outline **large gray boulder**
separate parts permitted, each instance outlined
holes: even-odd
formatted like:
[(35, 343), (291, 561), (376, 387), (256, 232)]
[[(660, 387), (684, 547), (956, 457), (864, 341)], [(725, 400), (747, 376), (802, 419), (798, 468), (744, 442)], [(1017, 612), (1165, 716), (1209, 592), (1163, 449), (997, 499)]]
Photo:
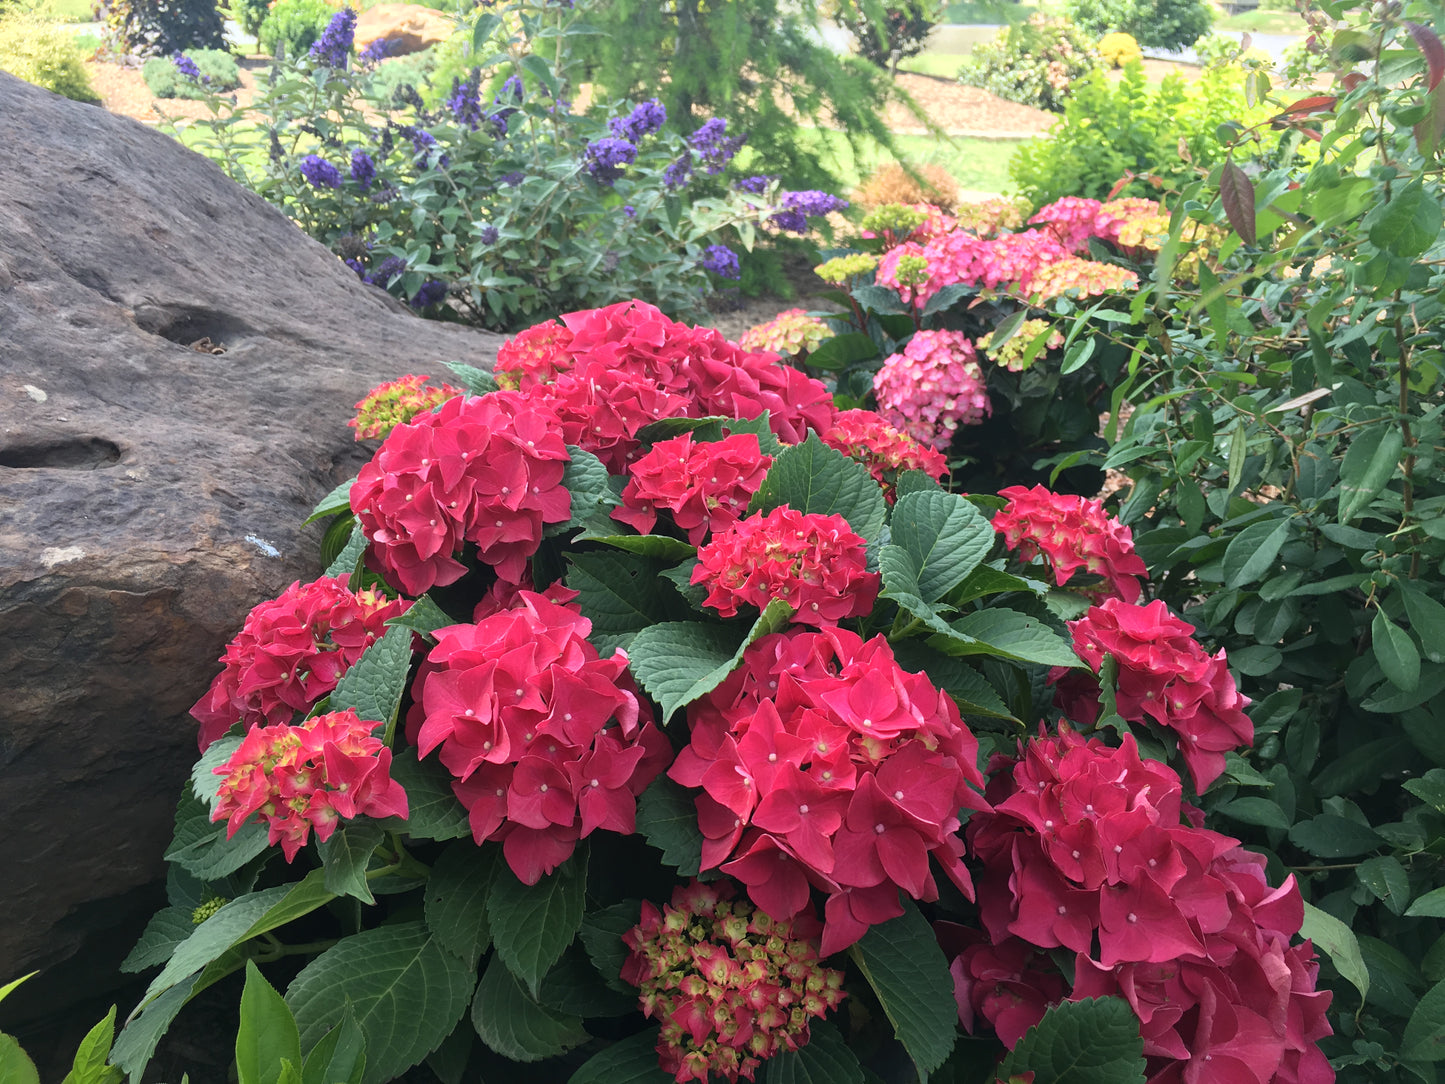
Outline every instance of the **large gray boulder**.
[[(163, 133), (40, 90), (0, 72), (0, 590), (0, 838), (5, 841), (5, 876), (0, 879), (0, 983), (37, 967), (62, 976), (60, 965), (86, 945), (88, 955), (118, 957), (139, 910), (151, 906), (181, 782), (196, 754), (196, 728), (186, 713), (219, 669), (216, 659), (251, 607), (298, 579), (316, 576), (317, 528), (299, 530), (310, 507), (365, 460), (345, 425), (353, 403), (375, 384), (412, 371), (443, 377), (445, 359), (491, 367), (500, 337), (419, 319), (356, 276), (275, 210)], [(54, 1008), (44, 975), (11, 1000)]]

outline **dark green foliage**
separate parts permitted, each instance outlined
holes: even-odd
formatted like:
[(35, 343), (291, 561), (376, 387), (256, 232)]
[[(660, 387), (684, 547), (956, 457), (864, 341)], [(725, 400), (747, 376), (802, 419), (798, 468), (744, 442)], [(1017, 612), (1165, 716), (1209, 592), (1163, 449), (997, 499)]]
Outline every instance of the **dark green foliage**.
[(876, 0), (843, 0), (834, 19), (850, 32), (859, 55), (880, 67), (887, 67), (896, 60), (914, 56), (921, 52), (927, 38), (942, 16), (941, 5), (935, 0), (904, 0), (900, 3), (881, 3)]
[(1002, 32), (993, 41), (976, 46), (959, 71), (959, 81), (988, 91), (1006, 100), (1056, 112), (1063, 112), (1074, 82), (1092, 70), (1100, 59), (1092, 39), (1070, 21), (1049, 19), (1039, 14)]
[(106, 23), (115, 36), (121, 51), (144, 57), (163, 56), (190, 49), (225, 49), (224, 24), (214, 0), (116, 0), (107, 7)]
[(1173, 188), (1225, 157), (1215, 133), (1220, 124), (1237, 117), (1249, 122), (1269, 112), (1268, 106), (1251, 112), (1245, 101), (1243, 73), (1237, 68), (1208, 69), (1190, 85), (1172, 73), (1156, 88), (1149, 87), (1141, 63), (1126, 64), (1121, 77), (1115, 81), (1101, 70), (1075, 83), (1065, 104), (1063, 120), (1046, 136), (1023, 145), (1010, 162), (1010, 173), (1021, 193), (1039, 206), (1067, 195), (1104, 199), (1128, 172), (1141, 178), (1120, 189), (1119, 195), (1157, 197), (1159, 189), (1142, 178), (1149, 175), (1159, 178), (1164, 188)]
[(258, 40), (263, 51), (274, 54), (280, 52), (287, 58), (295, 59), (303, 56), (321, 35), (336, 10), (324, 0), (277, 0), (259, 29)]
[(142, 69), (142, 76), (154, 96), (160, 98), (203, 99), (208, 93), (231, 91), (240, 85), (239, 68), (233, 55), (223, 50), (200, 49), (188, 51), (186, 55), (195, 63), (204, 78), (201, 84), (182, 75), (169, 57), (154, 57), (147, 60)]
[(1117, 31), (1131, 34), (1143, 47), (1170, 50), (1186, 48), (1209, 31), (1213, 18), (1210, 6), (1203, 0), (1067, 0), (1064, 13), (1086, 33), (1097, 39), (1107, 33)]
[(860, 58), (836, 56), (811, 34), (818, 16), (814, 4), (794, 5), (775, 0), (727, 0), (719, 5), (690, 0), (664, 5), (652, 0), (615, 0), (588, 12), (588, 19), (601, 33), (582, 39), (577, 52), (608, 97), (642, 99), (658, 96), (667, 108), (670, 128), (688, 134), (713, 115), (728, 120), (730, 135), (747, 135), (748, 145), (769, 174), (780, 175), (786, 188), (827, 188), (835, 184), (825, 165), (797, 145), (793, 135), (799, 123), (816, 124), (823, 113), (853, 141), (869, 136), (891, 150), (894, 141), (875, 111), (890, 93), (886, 75)]

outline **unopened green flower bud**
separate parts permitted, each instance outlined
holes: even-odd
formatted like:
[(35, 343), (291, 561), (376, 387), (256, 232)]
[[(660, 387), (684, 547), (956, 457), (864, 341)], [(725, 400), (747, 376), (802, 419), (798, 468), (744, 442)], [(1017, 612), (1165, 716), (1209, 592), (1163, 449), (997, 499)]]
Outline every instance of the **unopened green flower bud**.
[(199, 926), (211, 917), (229, 902), (226, 898), (217, 896), (204, 902), (194, 909), (191, 920), (194, 925)]

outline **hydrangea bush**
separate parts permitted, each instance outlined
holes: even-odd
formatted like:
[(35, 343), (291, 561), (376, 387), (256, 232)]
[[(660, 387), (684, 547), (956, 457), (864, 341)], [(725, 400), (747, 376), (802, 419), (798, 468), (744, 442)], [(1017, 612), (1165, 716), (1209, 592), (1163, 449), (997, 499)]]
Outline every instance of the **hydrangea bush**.
[(768, 176), (733, 174), (731, 162), (748, 137), (714, 117), (683, 136), (666, 127), (666, 110), (657, 98), (574, 113), (571, 50), (574, 39), (589, 32), (584, 7), (547, 0), (509, 0), (475, 16), (469, 65), (432, 109), (409, 84), (377, 97), (376, 69), (385, 50), (353, 50), (354, 12), (344, 8), (276, 65), (264, 92), (246, 108), (212, 96), (213, 113), (191, 144), (215, 159), (236, 180), (264, 196), (330, 249), (365, 282), (385, 288), (423, 314), (503, 330), (523, 329), (550, 313), (644, 295), (673, 314), (699, 315), (715, 285), (739, 277), (738, 247), (751, 249), (760, 229), (769, 235), (807, 232), (809, 218), (847, 206), (826, 193), (784, 191)]
[[(635, 300), (571, 314), (520, 333), (500, 354), (495, 376), (457, 364), (464, 390), (435, 405), (415, 397), (425, 378), (407, 376), (361, 401), (390, 403), (372, 460), (316, 508), (326, 530), (327, 575), (256, 608), (196, 708), (201, 756), (178, 809), (170, 895), (125, 966), (161, 969), (116, 1041), (112, 1059), (138, 1080), (157, 1040), (190, 997), (247, 965), (243, 1036), (264, 1003), (273, 1021), (237, 1065), (266, 1056), (317, 1065), (318, 1079), (383, 1083), (424, 1062), (442, 1079), (524, 1072), (540, 1081), (1069, 1080), (1331, 1081), (1316, 1042), (1331, 1032), (1297, 883), (1203, 822), (1198, 803), (1232, 775), (1254, 732), (1227, 658), (1160, 602), (1128, 531), (1096, 501), (1025, 487), (967, 497), (949, 491), (943, 454), (865, 407), (840, 408), (824, 383)], [(958, 364), (952, 331), (930, 347)]]

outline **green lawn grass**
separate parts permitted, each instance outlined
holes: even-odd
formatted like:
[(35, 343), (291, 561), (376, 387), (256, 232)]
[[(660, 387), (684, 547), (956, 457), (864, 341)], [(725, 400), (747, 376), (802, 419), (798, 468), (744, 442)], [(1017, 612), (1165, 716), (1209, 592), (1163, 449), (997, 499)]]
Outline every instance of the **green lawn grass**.
[(1009, 2), (1005, 0), (958, 0), (945, 8), (943, 22), (951, 24), (964, 25), (982, 24), (989, 25), (1010, 25), (1024, 21), (1039, 9), (1037, 5)]
[(925, 53), (917, 56), (901, 60), (898, 67), (902, 71), (953, 79), (966, 57), (961, 54), (945, 54)]
[[(1009, 189), (1008, 162), (1022, 141), (967, 138), (938, 139), (928, 136), (896, 136), (899, 149), (907, 160), (915, 165), (938, 164), (952, 175), (961, 188), (1000, 194)], [(799, 131), (798, 141), (840, 178), (842, 191), (849, 191), (881, 165), (894, 161), (894, 157), (878, 144), (868, 142), (856, 156), (841, 133), (827, 130), (806, 128)]]
[(1217, 18), (1213, 26), (1214, 31), (1227, 31), (1296, 34), (1303, 35), (1306, 31), (1306, 24), (1298, 13), (1291, 11), (1269, 11), (1259, 9), (1233, 16)]

